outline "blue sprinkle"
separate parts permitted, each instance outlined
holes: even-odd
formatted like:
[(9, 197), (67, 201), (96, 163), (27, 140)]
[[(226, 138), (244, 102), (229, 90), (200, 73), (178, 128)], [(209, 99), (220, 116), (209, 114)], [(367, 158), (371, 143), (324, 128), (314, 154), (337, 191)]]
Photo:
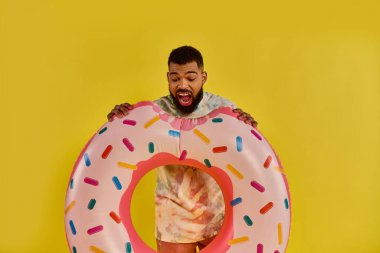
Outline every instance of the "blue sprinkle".
[(213, 121), (211, 122), (218, 123), (223, 122), (223, 119), (221, 118), (215, 118), (211, 120)]
[(89, 167), (91, 164), (91, 162), (87, 153), (85, 153), (84, 156), (86, 166)]
[(235, 199), (230, 202), (231, 206), (234, 206), (241, 203), (242, 202), (242, 198), (240, 197), (239, 197)]
[(288, 199), (286, 197), (284, 201), (285, 205), (285, 208), (288, 209), (289, 207)]
[(122, 186), (119, 180), (115, 175), (112, 179), (112, 180), (114, 184), (117, 189), (117, 190), (121, 190), (122, 188)]
[(168, 133), (170, 136), (176, 137), (180, 137), (180, 132), (172, 130), (169, 130)]
[(76, 229), (72, 220), (70, 220), (69, 223), (71, 230), (73, 235), (76, 235)]
[(99, 135), (106, 131), (107, 129), (107, 127), (105, 127), (99, 131)]
[(127, 242), (126, 245), (126, 251), (127, 253), (131, 253), (132, 251), (132, 247), (130, 242)]
[(237, 136), (236, 139), (237, 151), (240, 152), (242, 151), (243, 147), (242, 139), (241, 136)]
[(73, 177), (70, 181), (70, 189), (73, 189), (74, 185), (72, 184), (74, 183), (73, 180), (74, 182)]

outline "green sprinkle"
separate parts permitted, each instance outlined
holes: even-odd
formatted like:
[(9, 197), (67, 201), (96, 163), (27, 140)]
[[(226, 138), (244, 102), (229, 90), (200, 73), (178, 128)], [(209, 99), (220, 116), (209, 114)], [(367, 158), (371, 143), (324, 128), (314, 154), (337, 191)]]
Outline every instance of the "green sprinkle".
[(99, 131), (99, 134), (101, 134), (107, 130), (107, 127), (105, 127)]
[(88, 209), (91, 210), (93, 209), (96, 203), (96, 200), (95, 199), (91, 199), (88, 204)]
[(212, 166), (209, 160), (207, 159), (204, 160), (205, 165), (209, 168)]
[(249, 226), (252, 226), (253, 224), (253, 223), (249, 216), (247, 215), (245, 215), (244, 218), (245, 223)]
[(155, 143), (151, 142), (149, 144), (149, 151), (150, 153), (154, 153), (154, 144)]
[(211, 122), (218, 123), (223, 122), (223, 119), (221, 118), (215, 118), (211, 120), (213, 121)]

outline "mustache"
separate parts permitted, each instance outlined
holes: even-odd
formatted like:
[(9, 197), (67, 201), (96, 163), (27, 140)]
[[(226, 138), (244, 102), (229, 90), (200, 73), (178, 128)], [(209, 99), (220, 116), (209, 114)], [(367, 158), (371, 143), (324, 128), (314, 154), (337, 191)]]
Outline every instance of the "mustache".
[(179, 89), (175, 92), (177, 93), (182, 92), (191, 92), (189, 93), (193, 94), (191, 90), (183, 89)]

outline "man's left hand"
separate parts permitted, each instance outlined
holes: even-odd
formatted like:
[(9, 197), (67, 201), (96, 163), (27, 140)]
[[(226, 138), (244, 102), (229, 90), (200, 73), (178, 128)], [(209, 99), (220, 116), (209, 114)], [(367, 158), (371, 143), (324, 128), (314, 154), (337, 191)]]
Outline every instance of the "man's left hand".
[(258, 123), (254, 119), (251, 115), (242, 111), (242, 109), (238, 108), (234, 109), (233, 108), (233, 112), (239, 114), (237, 118), (238, 119), (245, 122), (245, 123), (250, 125), (256, 128)]

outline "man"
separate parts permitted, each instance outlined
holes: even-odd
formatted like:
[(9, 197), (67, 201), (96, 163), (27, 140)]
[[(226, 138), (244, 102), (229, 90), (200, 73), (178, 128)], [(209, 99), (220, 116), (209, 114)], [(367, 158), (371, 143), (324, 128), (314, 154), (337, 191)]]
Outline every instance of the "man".
[[(157, 168), (157, 185), (155, 193), (156, 237), (158, 253), (195, 253), (198, 246), (200, 250), (205, 247), (214, 239), (222, 225), (224, 217), (224, 201), (222, 193), (216, 181), (206, 173), (198, 169), (187, 166), (175, 165), (170, 165)], [(174, 116), (188, 118), (196, 118), (204, 116), (220, 106), (228, 106), (234, 108), (234, 112), (239, 113), (238, 118), (246, 123), (256, 127), (257, 123), (251, 116), (240, 109), (236, 109), (233, 103), (228, 100), (214, 94), (203, 92), (203, 86), (207, 79), (207, 74), (204, 70), (202, 54), (196, 49), (190, 46), (184, 46), (173, 50), (169, 56), (167, 78), (169, 85), (169, 95), (154, 101), (161, 109)], [(133, 109), (132, 105), (125, 103), (116, 106), (107, 116), (110, 122), (115, 117), (122, 117), (128, 114), (128, 111)]]

